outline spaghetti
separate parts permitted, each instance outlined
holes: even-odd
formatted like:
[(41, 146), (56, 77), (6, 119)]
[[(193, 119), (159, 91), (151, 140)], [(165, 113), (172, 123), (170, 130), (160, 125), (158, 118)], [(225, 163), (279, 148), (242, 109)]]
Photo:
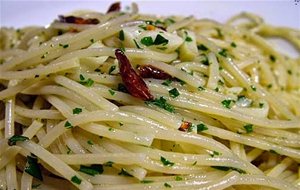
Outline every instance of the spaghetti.
[(0, 189), (80, 189), (84, 190), (145, 189), (296, 189), (300, 189), (300, 58), (291, 58), (274, 49), (265, 39), (270, 36), (277, 36), (286, 40), (300, 50), (300, 30), (267, 25), (259, 16), (245, 13), (232, 17), (227, 23), (221, 24), (213, 20), (174, 16), (167, 17), (139, 14), (135, 3), (132, 7), (132, 12), (120, 12), (120, 3), (114, 3), (106, 13), (80, 11), (61, 16), (47, 27), (26, 27), (21, 29), (1, 28), (0, 98), (1, 102), (0, 135)]

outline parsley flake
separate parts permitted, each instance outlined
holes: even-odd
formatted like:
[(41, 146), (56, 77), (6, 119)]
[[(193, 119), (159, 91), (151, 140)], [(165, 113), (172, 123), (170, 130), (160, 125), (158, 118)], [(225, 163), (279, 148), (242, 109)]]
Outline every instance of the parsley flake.
[(59, 46), (64, 48), (64, 49), (69, 47), (69, 44), (59, 44)]
[(224, 107), (230, 109), (231, 108), (230, 105), (232, 101), (233, 100), (224, 100), (221, 102)]
[(170, 184), (166, 183), (164, 183), (164, 186), (167, 188), (171, 188), (172, 186)]
[(113, 96), (115, 93), (115, 91), (111, 89), (108, 90), (111, 95)]
[(25, 172), (38, 179), (42, 181), (43, 179), (41, 171), (38, 163), (38, 159), (35, 157), (31, 156), (27, 156), (27, 164), (24, 170)]
[(88, 166), (80, 165), (80, 167), (79, 171), (80, 171), (89, 175), (94, 176), (98, 174), (102, 174), (104, 170), (103, 171), (103, 166), (100, 164), (94, 164), (90, 166)]
[(69, 129), (73, 128), (73, 125), (68, 121), (67, 120), (64, 126), (65, 128)]
[(119, 38), (122, 42), (123, 41), (125, 40), (124, 31), (122, 29), (119, 33)]
[(249, 133), (253, 132), (253, 125), (251, 124), (247, 124), (243, 126), (246, 131), (246, 133)]
[(205, 124), (201, 123), (202, 124), (198, 124), (197, 127), (197, 132), (201, 132), (205, 130), (208, 130), (208, 128)]
[(178, 88), (174, 88), (168, 91), (170, 96), (173, 98), (175, 98), (179, 96), (180, 94), (178, 90), (176, 89)]
[(172, 166), (176, 163), (174, 163), (161, 156), (160, 159), (164, 166)]
[(82, 180), (75, 175), (75, 176), (72, 177), (71, 180), (73, 183), (80, 185), (82, 181)]
[(152, 104), (161, 108), (169, 112), (173, 113), (175, 110), (175, 108), (171, 105), (168, 103), (167, 104), (167, 100), (163, 97), (160, 97), (158, 100), (157, 98), (154, 100), (144, 102), (147, 104)]
[(73, 110), (73, 114), (78, 114), (82, 112), (82, 108), (74, 108)]
[(141, 43), (146, 46), (150, 46), (153, 45), (154, 41), (153, 41), (152, 37), (148, 36), (149, 37), (145, 37), (141, 39)]
[(9, 146), (16, 145), (16, 142), (21, 141), (21, 142), (24, 141), (29, 140), (29, 138), (25, 136), (18, 135), (14, 135), (8, 139), (8, 144)]
[(207, 51), (208, 49), (205, 45), (201, 44), (196, 46), (198, 47), (197, 48), (198, 50)]

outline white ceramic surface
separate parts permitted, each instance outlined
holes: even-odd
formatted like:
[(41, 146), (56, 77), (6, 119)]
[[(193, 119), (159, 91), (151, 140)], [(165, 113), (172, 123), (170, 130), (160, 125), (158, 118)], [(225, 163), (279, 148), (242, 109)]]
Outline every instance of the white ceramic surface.
[[(276, 25), (287, 26), (300, 29), (300, 4), (299, 0), (270, 0), (264, 1), (256, 0), (252, 1), (234, 0), (223, 0), (215, 1), (203, 0), (193, 1), (189, 0), (183, 1), (150, 1), (136, 0), (140, 8), (140, 12), (145, 13), (149, 13), (165, 15), (172, 15), (176, 14), (181, 15), (194, 15), (199, 18), (203, 18), (203, 17), (215, 19), (221, 22), (225, 22), (229, 17), (242, 11), (252, 12), (260, 15), (269, 23)], [(88, 9), (97, 10), (104, 13), (113, 1), (87, 0), (88, 1), (60, 0), (11, 0), (0, 0), (0, 12), (1, 10), (0, 23), (1, 26), (9, 26), (20, 27), (28, 25), (47, 25), (60, 14), (66, 13), (76, 9)], [(130, 4), (130, 1), (122, 2), (123, 7)]]

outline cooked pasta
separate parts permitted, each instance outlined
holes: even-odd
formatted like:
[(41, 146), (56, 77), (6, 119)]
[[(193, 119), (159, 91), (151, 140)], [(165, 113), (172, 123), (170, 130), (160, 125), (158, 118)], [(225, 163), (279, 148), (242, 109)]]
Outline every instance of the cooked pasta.
[(137, 5), (133, 3), (131, 11), (121, 12), (119, 3), (114, 3), (105, 14), (90, 11), (78, 11), (61, 16), (47, 27), (1, 28), (0, 103), (0, 190), (58, 189), (105, 190), (119, 189), (237, 189), (300, 189), (300, 59), (290, 57), (273, 48), (267, 41), (267, 37), (276, 36), (287, 41), (300, 51), (300, 30), (268, 25), (259, 16), (248, 13), (243, 13), (233, 17), (223, 24), (213, 20), (178, 16), (162, 17), (138, 13)]

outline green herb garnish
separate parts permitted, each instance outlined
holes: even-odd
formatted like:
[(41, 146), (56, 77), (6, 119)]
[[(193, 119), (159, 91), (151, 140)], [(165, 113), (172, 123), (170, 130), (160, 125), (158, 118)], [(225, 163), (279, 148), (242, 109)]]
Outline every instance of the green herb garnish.
[(238, 168), (223, 166), (211, 166), (211, 168), (218, 169), (219, 170), (226, 171), (233, 170), (239, 172), (241, 174), (245, 174), (247, 173), (243, 170)]
[(92, 145), (93, 145), (95, 144), (91, 141), (93, 140), (89, 140), (88, 139), (87, 144)]
[(152, 104), (161, 108), (169, 112), (173, 113), (175, 109), (173, 106), (166, 102), (168, 101), (163, 97), (160, 97), (158, 100), (157, 98), (154, 100), (144, 102), (147, 104)]
[(208, 49), (205, 45), (201, 44), (199, 45), (197, 45), (198, 50), (207, 51)]
[(119, 39), (122, 41), (124, 41), (125, 37), (124, 35), (124, 31), (122, 29), (119, 33)]
[(115, 163), (111, 161), (107, 161), (109, 162), (104, 163), (103, 166), (112, 167), (112, 165)]
[(100, 164), (94, 164), (90, 166), (88, 166), (80, 165), (80, 167), (79, 171), (80, 171), (89, 175), (94, 176), (98, 174), (102, 174), (104, 170), (103, 171), (103, 166)]
[(231, 108), (230, 105), (232, 101), (233, 100), (224, 100), (221, 102), (224, 107), (230, 109)]
[(269, 57), (272, 62), (276, 62), (276, 57), (274, 55), (270, 55)]
[(168, 79), (161, 83), (162, 85), (169, 86), (172, 82), (172, 80), (170, 79)]
[(256, 87), (253, 85), (250, 86), (253, 91), (256, 91)]
[(170, 96), (173, 98), (175, 98), (180, 95), (179, 90), (178, 92), (177, 88), (174, 88), (168, 91)]
[(160, 44), (164, 45), (168, 44), (169, 40), (168, 40), (162, 36), (163, 35), (158, 34), (155, 39), (153, 44), (156, 45), (162, 45)]
[(193, 41), (191, 37), (189, 36), (188, 35), (185, 39), (186, 42), (192, 42)]
[(73, 183), (80, 185), (82, 181), (82, 180), (75, 175), (75, 176), (72, 177), (71, 180)]
[(68, 121), (67, 120), (64, 126), (64, 127), (68, 129), (73, 128), (73, 125)]
[(141, 39), (141, 43), (146, 46), (150, 46), (153, 45), (154, 41), (153, 41), (152, 37), (148, 36), (149, 37), (145, 37)]
[(67, 48), (69, 47), (69, 44), (59, 44), (60, 47)]
[(175, 179), (175, 181), (182, 181), (184, 179), (182, 177), (178, 176), (176, 176)]
[(27, 164), (24, 170), (25, 172), (38, 179), (41, 181), (43, 181), (43, 179), (41, 171), (38, 163), (38, 159), (36, 157), (28, 156), (27, 157)]
[(164, 183), (164, 186), (167, 188), (171, 188), (172, 186), (170, 184), (166, 183)]
[(229, 45), (232, 45), (230, 46), (236, 48), (238, 46), (233, 42)]
[(111, 74), (116, 68), (116, 66), (114, 65), (112, 65), (109, 70), (108, 74)]
[(29, 138), (25, 136), (18, 135), (14, 135), (8, 139), (8, 144), (9, 146), (16, 145), (16, 142), (21, 141), (22, 142), (28, 140), (29, 140)]
[(247, 124), (243, 126), (246, 131), (246, 133), (249, 133), (253, 132), (253, 125), (251, 124)]
[(172, 166), (176, 163), (174, 163), (161, 156), (160, 159), (164, 166)]
[(208, 130), (208, 128), (205, 124), (201, 123), (202, 124), (198, 124), (197, 127), (197, 132), (201, 132), (205, 130)]
[(111, 95), (113, 96), (115, 93), (115, 91), (111, 89), (108, 90)]
[(73, 110), (73, 114), (78, 114), (82, 112), (82, 108), (74, 108)]
[(222, 49), (222, 50), (218, 52), (218, 54), (224, 57), (225, 57), (229, 56), (227, 54), (227, 50), (226, 49)]
[(149, 183), (153, 183), (155, 181), (149, 180), (143, 180), (139, 182), (145, 184)]

